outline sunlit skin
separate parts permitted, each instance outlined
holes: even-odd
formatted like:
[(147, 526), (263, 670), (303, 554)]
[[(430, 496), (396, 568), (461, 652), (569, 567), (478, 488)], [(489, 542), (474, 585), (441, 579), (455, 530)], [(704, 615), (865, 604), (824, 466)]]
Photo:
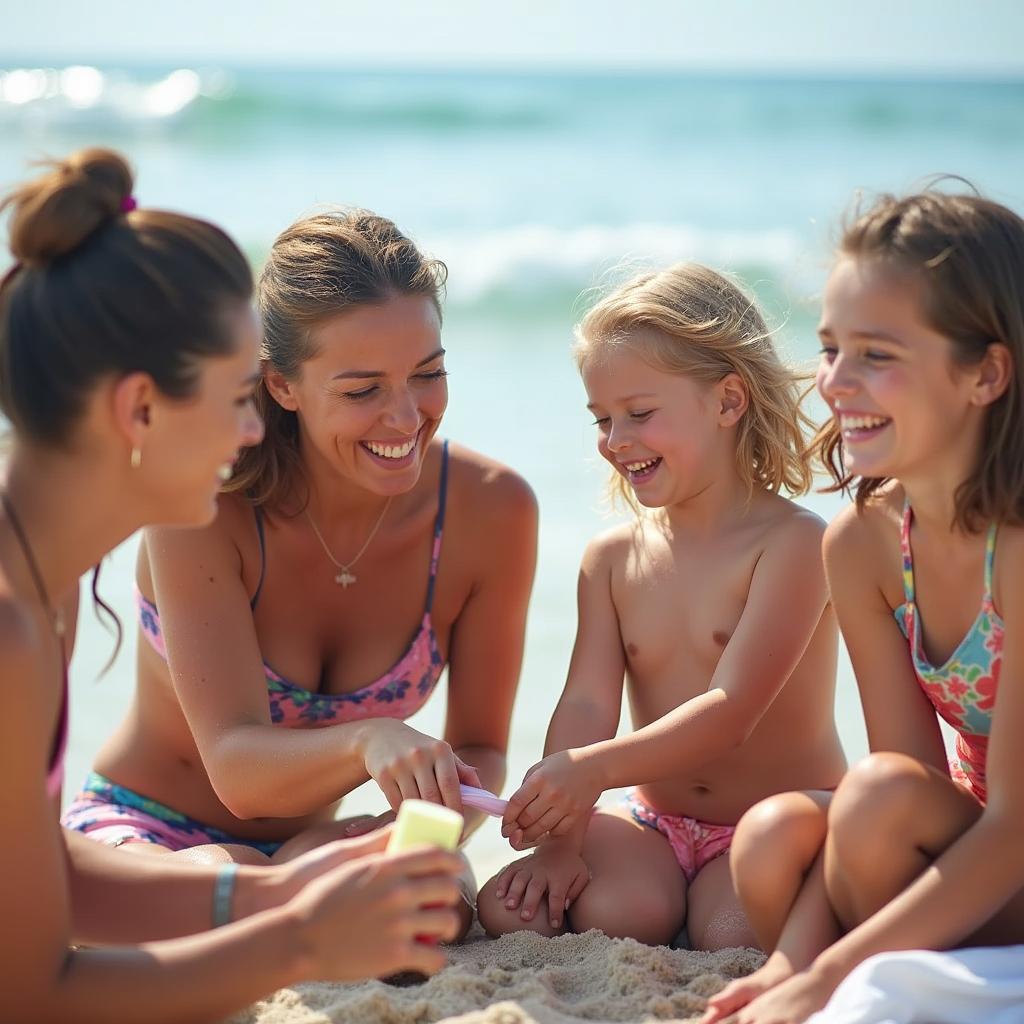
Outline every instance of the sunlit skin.
[(837, 263), (826, 286), (819, 332), (822, 352), (817, 378), (818, 388), (842, 428), (845, 464), (849, 471), (861, 477), (896, 477), (915, 489), (926, 487), (936, 493), (949, 494), (974, 464), (985, 407), (969, 402), (973, 376), (955, 365), (951, 342), (921, 318), (922, 284), (915, 277), (895, 273), (870, 262), (843, 259)]
[[(216, 514), (218, 492), (240, 449), (260, 442), (264, 429), (251, 401), (259, 375), (260, 327), (250, 306), (230, 312), (234, 344), (229, 355), (204, 360), (195, 394), (184, 401), (155, 395), (148, 415), (161, 417), (163, 429), (139, 438), (140, 465), (137, 471), (151, 487), (156, 518), (163, 522), (198, 526), (211, 521)], [(120, 386), (130, 387), (130, 380)]]
[[(362, 306), (326, 322), (314, 332), (318, 353), (302, 364), (297, 381), (289, 382), (277, 375), (270, 376), (271, 389), (282, 406), (297, 412), (300, 421), (304, 464), (320, 503), (346, 501), (344, 508), (310, 509), (329, 522), (335, 510), (367, 515), (380, 508), (379, 496), (406, 495), (421, 478), (432, 440), (447, 406), (448, 396), (439, 314), (428, 297), (396, 297), (386, 304)], [(399, 446), (416, 441), (410, 455), (398, 460), (381, 459), (368, 448), (368, 444)], [(368, 524), (360, 518), (349, 527), (350, 543), (339, 537), (339, 550), (356, 550)]]
[[(416, 795), (459, 806), (459, 781), (500, 790), (535, 556), (536, 509), (532, 494), (516, 473), (452, 443), (444, 534), (431, 619), (442, 655), (449, 659), (447, 718), (443, 740), (425, 735), (397, 719), (372, 718), (314, 729), (285, 729), (271, 724), (263, 663), (309, 691), (337, 694), (358, 690), (396, 664), (422, 620), (438, 499), (442, 444), (435, 437), (448, 400), (439, 313), (430, 297), (401, 295), (332, 317), (313, 330), (314, 353), (293, 380), (268, 370), (267, 384), (276, 402), (298, 415), (303, 479), (309, 484), (309, 514), (337, 559), (349, 559), (359, 550), (388, 504), (380, 528), (354, 568), (358, 583), (344, 590), (301, 508), (302, 495), (266, 520), (267, 572), (255, 614), (248, 603), (258, 583), (260, 560), (252, 506), (238, 495), (221, 495), (217, 518), (207, 531), (150, 531), (141, 549), (136, 582), (158, 604), (175, 678), (148, 644), (140, 642), (135, 707), (97, 756), (96, 771), (197, 819), (242, 838), (287, 840), (274, 859), (282, 862), (330, 839), (380, 825), (380, 820), (334, 822), (341, 797), (373, 776), (391, 805)], [(261, 863), (265, 855), (241, 844), (185, 850), (183, 857)], [(160, 846), (125, 844), (129, 853), (165, 853)], [(470, 813), (468, 832), (482, 819)]]
[[(536, 853), (502, 873), (481, 891), (480, 918), (492, 933), (529, 928), (551, 935), (566, 929), (565, 897), (574, 931), (592, 927), (650, 942), (668, 942), (686, 921), (693, 945), (708, 948), (753, 942), (731, 890), (727, 855), (710, 862), (688, 886), (664, 836), (617, 811), (587, 814), (602, 789), (636, 784), (644, 801), (661, 812), (732, 824), (749, 806), (803, 778), (807, 786), (833, 787), (845, 768), (832, 717), (836, 632), (820, 573), (820, 520), (782, 498), (756, 488), (750, 500), (736, 466), (735, 430), (748, 401), (736, 374), (710, 385), (657, 368), (628, 345), (591, 354), (582, 370), (599, 451), (653, 514), (593, 540), (584, 556), (579, 589), (579, 627), (568, 680), (548, 733), (545, 758), (525, 782), (545, 778), (583, 808), (578, 824), (559, 825), (565, 811), (548, 812), (546, 791), (506, 815), (503, 831), (516, 843), (534, 841), (549, 827), (557, 838), (545, 838)], [(613, 739), (625, 683), (635, 732)], [(784, 565), (818, 565), (819, 583), (802, 586)], [(778, 586), (784, 585), (789, 613), (780, 627)]]
[[(827, 529), (823, 551), (833, 599), (858, 680), (872, 752), (842, 783), (831, 818), (792, 793), (765, 802), (744, 819), (736, 839), (782, 861), (777, 878), (801, 879), (813, 862), (805, 884), (779, 884), (765, 891), (755, 924), (774, 950), (764, 968), (713, 996), (702, 1024), (713, 1024), (737, 1010), (739, 1024), (798, 1024), (824, 1005), (841, 979), (866, 956), (890, 950), (1018, 943), (1024, 940), (1024, 885), (1019, 819), (1024, 810), (1019, 735), (1024, 723), (1024, 699), (1013, 684), (1021, 658), (1013, 641), (1024, 624), (1024, 532), (1003, 522), (998, 531), (993, 598), (1007, 628), (999, 702), (988, 746), (989, 804), (984, 808), (951, 780), (935, 712), (917, 683), (893, 611), (904, 601), (899, 534), (905, 500), (915, 510), (911, 534), (916, 595), (924, 649), (932, 665), (944, 665), (974, 625), (982, 598), (985, 530), (970, 533), (954, 525), (955, 489), (975, 467), (988, 408), (1005, 392), (1013, 363), (1006, 347), (994, 343), (976, 364), (958, 364), (952, 342), (926, 318), (923, 281), (873, 262), (844, 258), (831, 273), (823, 298), (818, 389), (843, 428), (845, 468), (859, 475), (892, 479), (859, 513), (848, 507)], [(873, 821), (858, 824), (851, 807), (859, 797)], [(740, 871), (736, 884), (749, 888)]]

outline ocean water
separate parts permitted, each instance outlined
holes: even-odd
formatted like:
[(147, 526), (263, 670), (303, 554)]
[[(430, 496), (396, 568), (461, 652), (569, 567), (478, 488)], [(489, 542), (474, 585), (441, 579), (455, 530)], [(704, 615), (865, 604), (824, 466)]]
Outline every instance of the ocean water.
[[(0, 182), (5, 187), (25, 175), (27, 161), (94, 143), (122, 148), (137, 166), (139, 202), (207, 216), (233, 232), (258, 266), (276, 233), (301, 214), (323, 204), (358, 205), (388, 215), (450, 269), (444, 337), (449, 354), (451, 400), (444, 433), (515, 466), (534, 485), (541, 507), (540, 556), (509, 762), (513, 785), (540, 755), (547, 722), (560, 691), (574, 634), (576, 569), (586, 539), (610, 522), (583, 391), (568, 355), (572, 329), (593, 290), (635, 268), (693, 258), (739, 274), (761, 299), (789, 359), (814, 362), (816, 303), (839, 218), (857, 192), (909, 190), (935, 173), (958, 173), (999, 201), (1024, 210), (1024, 82), (770, 79), (656, 74), (440, 73), (144, 67), (0, 67)], [(71, 792), (131, 696), (135, 643), (131, 628), (113, 668), (100, 676), (114, 641), (86, 606), (72, 669), (72, 734), (66, 791)], [(843, 657), (837, 699), (839, 730), (851, 760), (865, 753), (864, 732), (849, 665)], [(101, 592), (128, 623), (135, 542), (129, 540), (105, 564)], [(481, 874), (496, 868), (508, 851), (490, 824), (469, 847)], [(444, 698), (437, 698), (412, 722), (427, 732), (441, 730)], [(827, 519), (841, 507), (836, 496), (813, 494), (802, 501)], [(381, 800), (365, 787), (348, 802), (352, 810), (381, 809)]]

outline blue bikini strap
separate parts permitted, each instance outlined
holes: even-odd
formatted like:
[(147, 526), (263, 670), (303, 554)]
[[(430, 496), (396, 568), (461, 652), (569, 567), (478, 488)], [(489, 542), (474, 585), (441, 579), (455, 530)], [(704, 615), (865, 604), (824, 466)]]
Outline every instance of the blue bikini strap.
[(442, 536), (445, 516), (449, 461), (449, 442), (447, 438), (443, 443), (439, 491), (439, 505), (433, 538), (426, 604), (426, 612), (431, 611), (440, 551), (439, 541)]

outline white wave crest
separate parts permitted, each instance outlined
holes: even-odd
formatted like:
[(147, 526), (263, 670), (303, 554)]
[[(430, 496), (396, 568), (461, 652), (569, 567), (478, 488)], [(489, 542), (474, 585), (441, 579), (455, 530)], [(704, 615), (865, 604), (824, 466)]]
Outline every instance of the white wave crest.
[(800, 260), (805, 247), (800, 237), (790, 230), (742, 231), (705, 230), (681, 224), (636, 223), (619, 226), (588, 225), (565, 229), (537, 224), (520, 225), (478, 234), (433, 234), (420, 239), (425, 250), (445, 261), (449, 269), (448, 300), (469, 304), (500, 296), (515, 298), (591, 287), (620, 268), (629, 271), (693, 260), (723, 269), (759, 267), (785, 278)]
[(47, 68), (18, 68), (0, 73), (0, 123), (26, 123), (36, 127), (59, 126), (63, 124), (92, 127), (104, 123), (125, 124), (158, 123), (179, 118), (200, 96), (218, 92), (228, 87), (220, 73), (205, 77), (195, 70), (180, 68), (154, 80), (141, 80), (119, 72), (105, 72), (91, 66), (79, 65), (61, 69)]

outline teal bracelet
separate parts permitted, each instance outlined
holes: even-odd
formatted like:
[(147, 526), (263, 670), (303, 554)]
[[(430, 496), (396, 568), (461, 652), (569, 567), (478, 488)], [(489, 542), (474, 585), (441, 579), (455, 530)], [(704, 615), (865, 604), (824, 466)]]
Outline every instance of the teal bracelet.
[(232, 920), (231, 907), (238, 867), (237, 863), (231, 862), (222, 865), (217, 872), (214, 885), (212, 909), (212, 927), (217, 928), (227, 924)]

